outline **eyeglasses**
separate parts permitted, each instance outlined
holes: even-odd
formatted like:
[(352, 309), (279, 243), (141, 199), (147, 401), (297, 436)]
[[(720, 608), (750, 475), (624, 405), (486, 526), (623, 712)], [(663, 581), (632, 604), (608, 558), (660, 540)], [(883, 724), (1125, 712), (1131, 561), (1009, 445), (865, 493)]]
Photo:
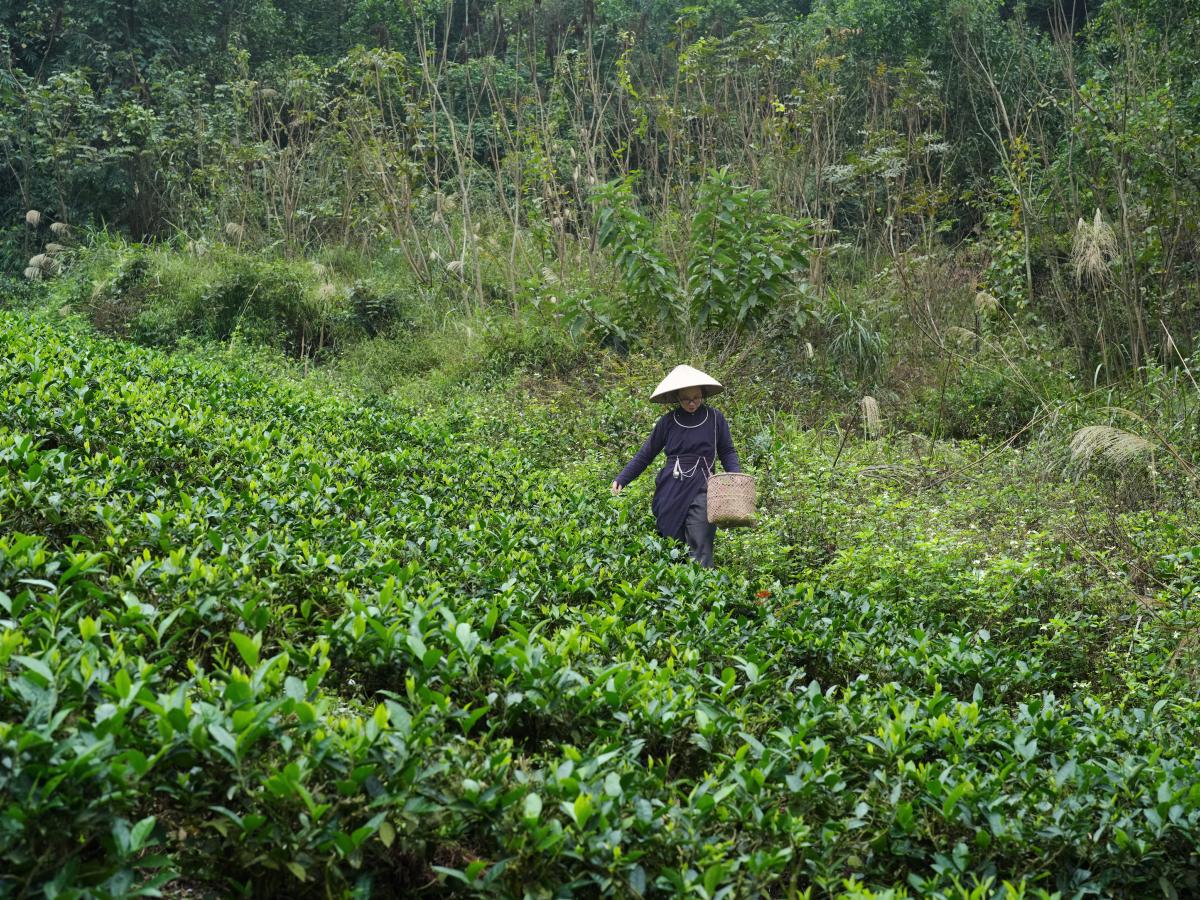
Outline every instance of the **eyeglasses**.
[(694, 403), (703, 401), (704, 397), (702, 393), (701, 395), (693, 397), (686, 397), (680, 396), (677, 398), (679, 403)]

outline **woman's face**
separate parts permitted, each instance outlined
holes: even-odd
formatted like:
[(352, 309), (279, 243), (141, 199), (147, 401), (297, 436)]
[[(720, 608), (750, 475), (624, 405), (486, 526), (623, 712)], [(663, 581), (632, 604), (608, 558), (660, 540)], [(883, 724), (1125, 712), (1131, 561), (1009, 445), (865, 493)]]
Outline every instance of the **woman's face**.
[(702, 405), (704, 398), (703, 388), (693, 387), (681, 390), (677, 392), (676, 398), (679, 405), (682, 410), (689, 413), (694, 412)]

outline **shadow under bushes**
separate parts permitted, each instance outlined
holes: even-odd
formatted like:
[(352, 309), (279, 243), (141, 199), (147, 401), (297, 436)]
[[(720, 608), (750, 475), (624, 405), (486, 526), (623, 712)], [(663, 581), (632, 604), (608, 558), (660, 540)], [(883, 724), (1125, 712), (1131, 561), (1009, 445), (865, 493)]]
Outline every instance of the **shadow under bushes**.
[(180, 249), (165, 245), (147, 246), (97, 238), (76, 267), (51, 288), (51, 299), (70, 305), (86, 315), (98, 331), (151, 346), (172, 348), (189, 339), (224, 342), (234, 340), (265, 346), (298, 360), (326, 361), (373, 341), (390, 343), (387, 353), (405, 374), (418, 374), (434, 366), (438, 357), (419, 348), (429, 317), (418, 297), (388, 272), (374, 273), (365, 263), (357, 271), (339, 272), (319, 263), (268, 257), (223, 246)]
[(492, 324), (488, 331), (488, 341), (484, 352), (486, 370), (497, 375), (506, 375), (516, 370), (533, 371), (556, 376), (570, 374), (586, 364), (594, 354), (594, 350), (584, 343), (574, 339), (563, 330), (527, 320), (508, 320)]
[(130, 325), (130, 336), (142, 343), (171, 346), (184, 334), (225, 342), (237, 334), (249, 340), (276, 348), (295, 358), (315, 358), (329, 354), (361, 328), (354, 322), (346, 299), (318, 285), (314, 290), (308, 266), (285, 261), (264, 260), (241, 254), (223, 254), (215, 263), (198, 267), (197, 278), (177, 284), (160, 283), (160, 289), (136, 316)]
[(946, 439), (963, 439), (986, 438), (1001, 440), (1013, 438), (1020, 444), (1032, 436), (1032, 430), (1018, 436), (1042, 410), (1044, 397), (1055, 396), (1064, 389), (1062, 373), (1039, 358), (1022, 359), (1014, 365), (998, 360), (957, 362), (947, 366), (943, 382), (924, 385), (902, 409), (901, 424), (908, 430)]

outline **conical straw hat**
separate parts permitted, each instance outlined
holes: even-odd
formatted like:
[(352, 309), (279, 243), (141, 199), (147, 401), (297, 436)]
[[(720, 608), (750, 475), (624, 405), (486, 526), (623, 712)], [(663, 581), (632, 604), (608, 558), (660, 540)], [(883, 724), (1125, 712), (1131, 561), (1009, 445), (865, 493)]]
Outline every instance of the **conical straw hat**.
[(701, 387), (704, 392), (704, 397), (708, 397), (723, 391), (723, 386), (707, 374), (697, 369), (687, 365), (679, 365), (674, 368), (659, 384), (650, 398), (652, 402), (667, 403), (675, 402), (675, 395), (677, 391), (691, 387)]

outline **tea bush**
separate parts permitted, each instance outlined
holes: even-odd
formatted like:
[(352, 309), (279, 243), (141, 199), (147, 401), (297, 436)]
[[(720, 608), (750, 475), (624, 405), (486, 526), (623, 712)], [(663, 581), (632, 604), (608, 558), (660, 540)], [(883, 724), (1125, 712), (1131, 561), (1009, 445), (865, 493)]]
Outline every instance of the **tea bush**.
[[(874, 558), (841, 547), (846, 493), (816, 491), (831, 475), (812, 469), (799, 480), (811, 492), (791, 494), (779, 459), (800, 445), (762, 446), (767, 526), (726, 546), (728, 571), (697, 570), (652, 531), (639, 482), (618, 502), (607, 496), (613, 448), (628, 445), (632, 401), (619, 392), (586, 405), (527, 396), (514, 411), (511, 379), (492, 392), (463, 388), (437, 402), (353, 396), (267, 375), (220, 349), (174, 355), (96, 337), (65, 319), (7, 311), (0, 326), (0, 893), (116, 897), (164, 892), (298, 896), (473, 892), (505, 895), (886, 896), (1070, 896), (1199, 891), (1200, 795), (1195, 744), (1200, 708), (1184, 684), (1165, 678), (1155, 698), (1097, 690), (1074, 655), (1104, 610), (1073, 620), (1061, 606), (1060, 560), (1035, 547), (1009, 564), (967, 566), (949, 542), (883, 546), (918, 508), (888, 504), (857, 540), (880, 551)], [(808, 509), (829, 527), (831, 566), (797, 565), (798, 580), (749, 572), (745, 557), (776, 537), (804, 542)], [(1168, 637), (1143, 626), (1141, 650), (1169, 653)], [(855, 455), (849, 479), (881, 465)]]

